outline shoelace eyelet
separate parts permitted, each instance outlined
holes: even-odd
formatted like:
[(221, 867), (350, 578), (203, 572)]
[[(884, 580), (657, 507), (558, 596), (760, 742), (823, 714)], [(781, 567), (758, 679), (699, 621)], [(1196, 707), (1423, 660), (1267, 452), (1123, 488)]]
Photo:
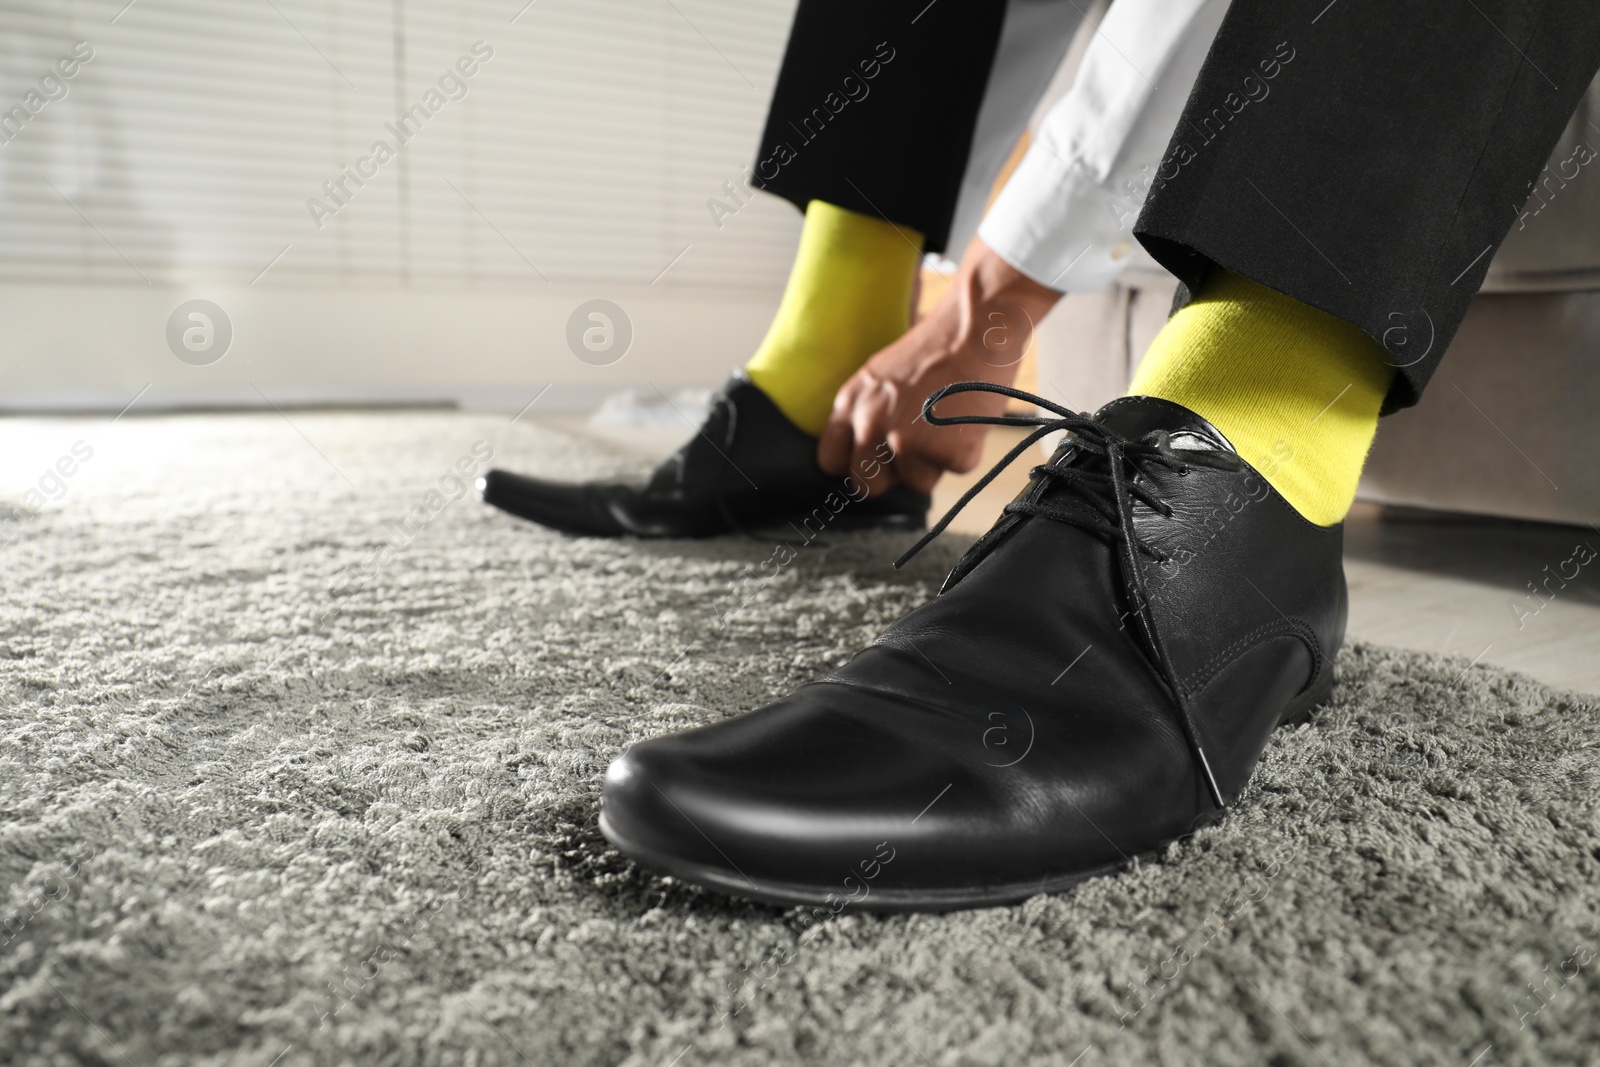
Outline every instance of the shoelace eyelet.
[[(1107, 474), (1086, 478), (1081, 471), (1058, 468), (1055, 461), (1035, 468), (1035, 476), (1050, 480), (1060, 479), (1069, 487), (1076, 485), (1091, 507), (1075, 513), (1060, 512), (1036, 500), (1035, 492), (1006, 506), (1007, 515), (1040, 515), (1089, 530), (1092, 534), (1119, 544), (1124, 552), (1124, 587), (1143, 623), (1158, 673), (1169, 691), (1174, 713), (1218, 811), (1228, 806), (1197, 733), (1189, 702), (1155, 620), (1147, 611), (1149, 601), (1139, 553), (1161, 557), (1160, 563), (1172, 562), (1171, 554), (1155, 549), (1140, 539), (1134, 525), (1135, 501), (1147, 503), (1155, 513), (1172, 519), (1176, 509), (1141, 486), (1157, 480), (1146, 477), (1141, 461), (1148, 458), (1185, 476), (1191, 466), (1172, 455), (1167, 431), (1157, 431), (1155, 445), (1126, 438), (1091, 417), (1022, 390), (987, 382), (961, 382), (943, 387), (924, 401), (922, 416), (932, 426), (972, 425), (1030, 426), (1034, 428), (958, 499), (946, 514), (894, 563), (899, 568), (947, 528), (954, 517), (1011, 463), (1051, 431), (1066, 430), (1079, 439), (1086, 452), (1104, 457)], [(973, 391), (992, 393), (1029, 403), (1042, 411), (1038, 416), (938, 416), (933, 409), (946, 396)], [(1222, 464), (1203, 453), (1197, 457), (1201, 465), (1236, 471), (1244, 464), (1236, 457)], [(1132, 477), (1123, 478), (1124, 463), (1133, 466)]]

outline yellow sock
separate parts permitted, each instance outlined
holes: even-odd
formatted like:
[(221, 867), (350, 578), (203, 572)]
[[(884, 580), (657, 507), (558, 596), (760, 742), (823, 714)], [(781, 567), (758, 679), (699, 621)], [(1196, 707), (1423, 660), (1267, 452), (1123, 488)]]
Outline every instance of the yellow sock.
[(1393, 375), (1381, 346), (1356, 327), (1237, 274), (1222, 271), (1205, 285), (1196, 298), (1173, 316), (1152, 343), (1129, 388), (1130, 394), (1157, 396), (1185, 406), (1214, 424), (1254, 468), (1309, 522), (1325, 526), (1341, 522), (1352, 505), (1363, 463), (1376, 431), (1380, 407)]
[(910, 303), (923, 240), (921, 233), (812, 199), (807, 206), (799, 247), (780, 306), (760, 347), (744, 368), (750, 378), (798, 427), (815, 436), (825, 427), (837, 390), (872, 354), (903, 335), (910, 327)]

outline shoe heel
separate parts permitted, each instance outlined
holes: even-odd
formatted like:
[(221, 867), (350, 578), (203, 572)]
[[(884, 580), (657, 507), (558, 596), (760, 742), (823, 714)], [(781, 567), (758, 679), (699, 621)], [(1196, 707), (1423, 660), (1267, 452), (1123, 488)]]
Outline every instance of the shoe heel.
[(1316, 710), (1330, 701), (1334, 684), (1334, 673), (1330, 666), (1312, 686), (1287, 705), (1278, 724), (1279, 728), (1303, 724), (1311, 719)]

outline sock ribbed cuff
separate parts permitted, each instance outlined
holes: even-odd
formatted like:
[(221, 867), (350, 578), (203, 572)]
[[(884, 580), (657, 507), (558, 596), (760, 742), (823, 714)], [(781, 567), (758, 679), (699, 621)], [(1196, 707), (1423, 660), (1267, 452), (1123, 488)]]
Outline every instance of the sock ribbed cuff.
[(1379, 411), (1394, 372), (1379, 344), (1352, 325), (1232, 272), (1220, 272), (1192, 302), (1176, 313), (1153, 342), (1129, 387), (1132, 394), (1159, 396), (1189, 408), (1215, 425), (1254, 468), (1308, 520), (1321, 526), (1340, 522), (1352, 505), (1364, 461), (1376, 431)]
[(799, 248), (782, 301), (764, 340), (744, 369), (751, 379), (799, 428), (818, 436), (826, 424), (837, 390), (871, 355), (900, 337), (910, 327), (910, 303), (923, 240), (921, 233), (814, 199), (807, 207)]

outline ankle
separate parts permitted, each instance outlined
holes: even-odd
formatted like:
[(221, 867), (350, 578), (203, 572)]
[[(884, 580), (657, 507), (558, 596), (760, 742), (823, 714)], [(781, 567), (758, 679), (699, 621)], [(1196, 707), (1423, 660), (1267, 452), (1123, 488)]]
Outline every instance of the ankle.
[(1161, 397), (1187, 407), (1216, 426), (1248, 462), (1307, 520), (1323, 527), (1341, 521), (1353, 501), (1366, 454), (1376, 431), (1380, 407), (1394, 372), (1377, 343), (1354, 326), (1239, 275), (1223, 272), (1189, 304), (1173, 316), (1152, 344), (1129, 389), (1132, 393)]
[(838, 387), (875, 352), (899, 338), (909, 327), (910, 296), (922, 247), (921, 234), (814, 199), (808, 206), (794, 265), (783, 296), (767, 335), (745, 367), (750, 378), (796, 425), (814, 436), (824, 428)]

